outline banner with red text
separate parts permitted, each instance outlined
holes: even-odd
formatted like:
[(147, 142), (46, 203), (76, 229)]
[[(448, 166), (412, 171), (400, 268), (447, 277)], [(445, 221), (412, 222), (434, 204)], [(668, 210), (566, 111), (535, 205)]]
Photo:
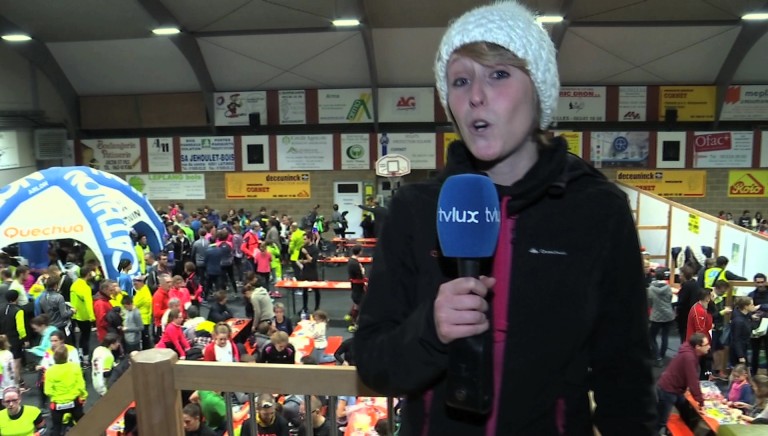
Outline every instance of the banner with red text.
[(752, 166), (753, 143), (753, 132), (695, 132), (692, 145), (694, 153), (694, 168), (748, 168)]

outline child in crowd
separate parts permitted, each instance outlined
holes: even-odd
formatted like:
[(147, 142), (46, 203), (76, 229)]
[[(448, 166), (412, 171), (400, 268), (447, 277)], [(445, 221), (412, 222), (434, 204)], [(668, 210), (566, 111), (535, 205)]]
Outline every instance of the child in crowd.
[(272, 256), (269, 251), (267, 251), (267, 242), (260, 242), (259, 249), (255, 254), (254, 261), (256, 268), (256, 272), (261, 279), (263, 286), (269, 289), (271, 270)]
[(285, 308), (284, 304), (278, 302), (274, 304), (273, 309), (275, 316), (274, 321), (274, 325), (277, 330), (285, 332), (289, 337), (293, 332), (293, 327), (291, 319), (285, 316)]
[(335, 362), (335, 357), (329, 354), (325, 354), (325, 350), (327, 346), (327, 342), (326, 331), (329, 318), (326, 312), (322, 310), (316, 310), (313, 315), (313, 320), (309, 322), (310, 334), (314, 341), (314, 349), (311, 355), (318, 364)]
[[(269, 242), (267, 245), (267, 250), (271, 255), (271, 279), (269, 283), (268, 289), (272, 289), (272, 285), (278, 280), (282, 278), (281, 248), (276, 242)], [(275, 290), (272, 290), (269, 295), (274, 298), (281, 298), (282, 294)]]
[(127, 296), (123, 298), (124, 323), (123, 328), (125, 347), (125, 352), (129, 353), (133, 351), (139, 351), (141, 348), (141, 341), (144, 328), (141, 312), (133, 305), (133, 298)]
[(203, 287), (201, 281), (196, 272), (198, 270), (194, 262), (187, 262), (184, 267), (186, 279), (185, 280), (185, 286), (189, 293), (191, 298), (191, 305), (198, 307), (203, 303)]
[(749, 372), (744, 364), (740, 364), (733, 368), (730, 376), (731, 380), (730, 384), (727, 390), (727, 395), (728, 405), (738, 407), (744, 405), (753, 406), (755, 401), (754, 391), (750, 382)]
[(15, 376), (14, 365), (15, 363), (12, 352), (10, 350), (10, 344), (6, 335), (0, 333), (0, 389), (4, 389), (8, 387), (16, 387), (17, 382)]
[(115, 358), (113, 353), (119, 349), (121, 345), (119, 336), (113, 333), (108, 333), (100, 345), (93, 350), (92, 357), (92, 377), (93, 387), (99, 395), (105, 395), (107, 391), (107, 386), (106, 382), (110, 376), (115, 363)]
[(289, 343), (289, 336), (283, 331), (278, 331), (271, 334), (270, 341), (264, 348), (258, 361), (261, 363), (288, 364), (294, 364), (295, 362), (296, 351), (293, 345)]
[(216, 302), (210, 306), (208, 317), (208, 320), (214, 323), (225, 321), (228, 319), (233, 318), (232, 312), (226, 305), (228, 297), (226, 290), (219, 290), (214, 295)]

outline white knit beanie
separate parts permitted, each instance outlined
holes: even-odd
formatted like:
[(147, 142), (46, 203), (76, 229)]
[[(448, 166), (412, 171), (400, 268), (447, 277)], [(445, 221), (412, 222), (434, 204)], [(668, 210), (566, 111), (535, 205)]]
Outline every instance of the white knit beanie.
[(494, 43), (507, 49), (520, 58), (526, 61), (529, 73), (537, 92), (541, 111), (540, 128), (544, 131), (552, 121), (557, 107), (560, 86), (554, 44), (545, 29), (535, 21), (535, 16), (530, 10), (514, 1), (507, 0), (474, 9), (466, 13), (452, 23), (444, 35), (437, 53), (434, 68), (436, 84), (440, 99), (448, 117), (452, 117), (447, 102), (447, 63), (452, 53), (458, 48), (469, 43), (480, 42)]

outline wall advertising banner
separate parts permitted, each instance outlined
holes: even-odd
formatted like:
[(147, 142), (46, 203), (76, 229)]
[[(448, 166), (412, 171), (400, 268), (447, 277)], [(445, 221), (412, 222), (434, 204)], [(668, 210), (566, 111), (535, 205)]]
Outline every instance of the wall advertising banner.
[(745, 198), (763, 198), (768, 197), (768, 192), (765, 187), (768, 187), (768, 170), (734, 170), (729, 171), (728, 188), (728, 197)]
[(621, 182), (652, 193), (665, 197), (704, 197), (706, 194), (706, 171), (684, 170), (619, 170), (616, 176), (617, 181)]
[(285, 135), (277, 136), (277, 166), (279, 171), (333, 170), (333, 137), (330, 133), (325, 135)]
[(716, 86), (661, 86), (659, 89), (659, 121), (665, 121), (665, 113), (666, 109), (677, 109), (677, 121), (714, 121), (716, 97)]
[(294, 172), (262, 172), (260, 173), (225, 173), (225, 179), (226, 199), (233, 199), (256, 198), (261, 199), (280, 199), (284, 200), (307, 199), (311, 197), (310, 173)]
[(270, 162), (269, 135), (250, 135), (241, 137), (241, 143), (242, 171), (269, 171)]
[(762, 130), (761, 133), (760, 157), (760, 167), (768, 167), (768, 130)]
[(298, 124), (306, 124), (306, 94), (304, 90), (283, 90), (278, 91), (279, 109), (279, 124), (283, 125)]
[(591, 158), (596, 167), (646, 167), (648, 158), (649, 138), (649, 132), (591, 132)]
[(744, 85), (740, 86), (729, 86), (726, 92), (724, 103), (720, 116), (720, 120), (726, 121), (757, 120), (768, 120), (768, 85), (755, 85), (747, 86)]
[(266, 91), (245, 91), (243, 92), (220, 92), (214, 93), (214, 105), (215, 115), (214, 120), (216, 126), (232, 126), (249, 125), (249, 113), (260, 112), (261, 124), (266, 124), (267, 116), (267, 112)]
[(606, 87), (561, 87), (559, 97), (557, 110), (554, 119), (555, 121), (570, 122), (586, 122), (605, 121), (606, 111)]
[(146, 195), (149, 200), (202, 200), (206, 199), (205, 186), (205, 174), (177, 173), (169, 173), (167, 174), (135, 174), (126, 176), (128, 182), (133, 188)]
[(373, 121), (372, 93), (370, 88), (363, 88), (359, 89), (342, 89), (318, 90), (318, 115), (320, 124), (345, 123), (367, 123)]
[(234, 141), (234, 137), (230, 136), (224, 137), (184, 137), (180, 138), (181, 150), (181, 168), (182, 172), (212, 171), (234, 171), (235, 167)]
[(647, 87), (643, 86), (621, 86), (619, 89), (619, 98), (618, 121), (637, 122), (646, 121), (647, 107)]
[(112, 173), (136, 172), (141, 170), (140, 147), (140, 138), (121, 138), (119, 139), (103, 139), (81, 140), (83, 163), (93, 168)]
[(748, 168), (752, 166), (753, 143), (753, 132), (694, 132), (693, 149), (694, 147), (694, 168)]
[(386, 154), (399, 154), (404, 156), (410, 160), (411, 169), (436, 169), (436, 133), (383, 133), (378, 135), (378, 156), (379, 158)]
[(448, 150), (451, 143), (456, 140), (460, 140), (461, 138), (459, 134), (454, 132), (445, 132), (443, 135), (443, 147), (444, 151), (443, 156), (443, 163), (447, 163), (448, 154)]
[(378, 99), (379, 119), (380, 122), (434, 122), (434, 88), (430, 87), (426, 88), (383, 88), (379, 89)]
[(161, 138), (147, 138), (147, 148), (148, 172), (174, 172), (173, 139), (172, 137), (165, 137)]
[(362, 134), (341, 134), (341, 170), (357, 170), (361, 169), (366, 170), (370, 169), (370, 135), (366, 133)]
[(556, 136), (562, 136), (566, 140), (567, 144), (568, 152), (569, 152), (583, 158), (583, 132), (565, 131), (558, 131), (556, 130), (552, 132)]
[(3, 131), (0, 131), (0, 169), (18, 168), (20, 165), (18, 149), (17, 135), (15, 131), (7, 130)]

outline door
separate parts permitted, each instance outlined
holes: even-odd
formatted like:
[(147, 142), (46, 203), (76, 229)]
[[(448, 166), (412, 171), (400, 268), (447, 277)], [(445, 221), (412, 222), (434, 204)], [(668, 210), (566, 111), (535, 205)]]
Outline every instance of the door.
[(357, 238), (362, 237), (362, 229), (360, 225), (362, 218), (362, 210), (358, 206), (364, 203), (363, 182), (334, 182), (333, 200), (334, 204), (338, 204), (340, 213), (347, 212), (346, 217), (348, 224), (347, 233), (349, 238)]

